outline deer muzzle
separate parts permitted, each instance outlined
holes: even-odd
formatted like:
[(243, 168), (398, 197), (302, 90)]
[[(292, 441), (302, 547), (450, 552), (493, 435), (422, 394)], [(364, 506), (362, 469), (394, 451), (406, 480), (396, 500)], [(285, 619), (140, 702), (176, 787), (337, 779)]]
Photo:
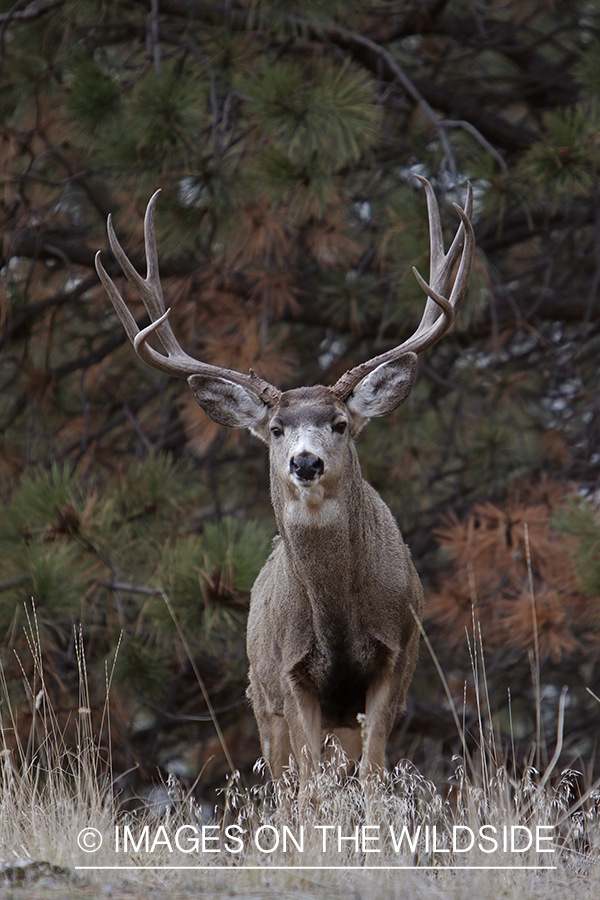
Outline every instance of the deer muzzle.
[(291, 458), (290, 463), (290, 472), (302, 481), (309, 482), (322, 475), (324, 470), (324, 465), (322, 460), (315, 455), (308, 453), (302, 453)]

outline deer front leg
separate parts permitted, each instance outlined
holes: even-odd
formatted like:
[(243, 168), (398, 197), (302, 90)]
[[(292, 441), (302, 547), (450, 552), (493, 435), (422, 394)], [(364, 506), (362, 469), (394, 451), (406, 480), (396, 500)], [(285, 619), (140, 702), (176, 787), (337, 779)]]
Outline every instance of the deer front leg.
[(385, 746), (395, 718), (397, 699), (391, 677), (386, 674), (368, 688), (366, 696), (365, 720), (362, 725), (362, 754), (359, 775), (362, 784), (369, 774), (383, 775), (385, 768)]
[(363, 789), (365, 799), (367, 824), (380, 824), (379, 805), (377, 795), (382, 786), (385, 773), (385, 748), (395, 717), (397, 705), (397, 689), (390, 674), (386, 672), (381, 675), (379, 679), (368, 688), (366, 695), (365, 716), (361, 723), (362, 745), (362, 755), (359, 770), (359, 779)]
[(268, 763), (272, 780), (277, 781), (282, 777), (284, 768), (289, 766), (292, 750), (287, 722), (283, 717), (271, 714), (262, 715), (257, 713), (256, 715), (263, 754)]
[(362, 745), (362, 755), (359, 773), (360, 784), (365, 785), (370, 775), (382, 777), (385, 772), (385, 748), (397, 711), (405, 709), (405, 700), (417, 659), (419, 635), (418, 631), (413, 628), (407, 639), (403, 649), (388, 648), (388, 652), (382, 655), (382, 665), (366, 692), (364, 721), (361, 725)]
[(299, 768), (300, 778), (299, 801), (301, 809), (306, 807), (310, 800), (308, 785), (311, 776), (316, 772), (321, 753), (321, 708), (316, 694), (300, 683), (291, 675), (286, 678), (286, 695), (284, 705), (284, 715), (288, 726), (292, 749)]
[(247, 694), (252, 703), (254, 712), (258, 727), (263, 756), (267, 762), (270, 770), (272, 780), (276, 781), (281, 778), (284, 768), (289, 765), (290, 755), (292, 751), (288, 726), (285, 718), (280, 714), (273, 712), (273, 702), (270, 703), (266, 692), (256, 675), (254, 669), (250, 667), (249, 675), (250, 681), (250, 686)]

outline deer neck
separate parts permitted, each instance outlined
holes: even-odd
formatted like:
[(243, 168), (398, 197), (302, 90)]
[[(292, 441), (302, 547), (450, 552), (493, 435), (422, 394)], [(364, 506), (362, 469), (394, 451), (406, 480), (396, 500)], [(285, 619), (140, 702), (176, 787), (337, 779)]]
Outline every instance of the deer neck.
[(357, 588), (357, 564), (368, 552), (365, 536), (364, 520), (368, 506), (365, 489), (356, 450), (351, 446), (348, 467), (334, 485), (315, 484), (314, 494), (299, 495), (297, 490), (272, 478), (272, 499), (280, 535), (283, 541), (291, 573), (301, 584), (309, 598), (315, 619), (331, 620), (333, 628), (338, 626), (341, 601), (347, 606), (353, 592), (351, 588)]

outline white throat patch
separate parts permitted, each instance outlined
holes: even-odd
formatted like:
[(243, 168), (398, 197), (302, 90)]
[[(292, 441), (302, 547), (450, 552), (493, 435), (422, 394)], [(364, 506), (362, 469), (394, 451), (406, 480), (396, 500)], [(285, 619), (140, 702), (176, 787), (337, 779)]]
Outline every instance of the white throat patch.
[(337, 521), (340, 515), (340, 503), (334, 499), (324, 499), (325, 490), (323, 486), (318, 483), (310, 486), (297, 487), (298, 499), (288, 500), (285, 504), (285, 519), (291, 525), (297, 525), (319, 527), (330, 525)]

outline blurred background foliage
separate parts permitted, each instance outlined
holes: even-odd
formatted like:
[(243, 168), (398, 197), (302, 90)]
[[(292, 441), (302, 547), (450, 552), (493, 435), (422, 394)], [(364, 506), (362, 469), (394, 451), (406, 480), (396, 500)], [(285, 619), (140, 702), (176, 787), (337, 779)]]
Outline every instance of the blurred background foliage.
[[(403, 408), (370, 424), (358, 441), (364, 472), (396, 514), (430, 598), (426, 627), (469, 728), (476, 708), (465, 628), (472, 639), (481, 627), (491, 702), (500, 731), (506, 722), (509, 687), (518, 766), (536, 730), (533, 697), (540, 695), (550, 742), (561, 685), (571, 686), (564, 759), (593, 766), (593, 734), (600, 722), (598, 665), (600, 613), (600, 4), (595, 0), (434, 0), (197, 2), (186, 0), (0, 0), (0, 91), (3, 243), (0, 330), (0, 624), (7, 683), (17, 695), (28, 656), (22, 625), (34, 599), (44, 653), (45, 683), (68, 728), (78, 695), (75, 631), (82, 622), (93, 704), (100, 704), (116, 646), (121, 639), (112, 690), (115, 764), (138, 792), (161, 769), (193, 780), (204, 770), (203, 791), (221, 782), (227, 766), (193, 670), (202, 674), (236, 764), (248, 772), (260, 750), (246, 702), (244, 632), (250, 589), (274, 537), (265, 448), (245, 433), (223, 429), (206, 418), (184, 386), (138, 362), (92, 268), (97, 248), (142, 326), (148, 318), (107, 250), (107, 213), (133, 262), (144, 271), (142, 217), (149, 196), (160, 186), (156, 220), (163, 285), (175, 331), (187, 351), (205, 361), (259, 374), (283, 388), (334, 380), (349, 367), (401, 341), (414, 330), (425, 302), (410, 267), (426, 274), (429, 254), (425, 200), (414, 173), (433, 180), (448, 237), (458, 224), (451, 202), (463, 201), (467, 179), (474, 183), (477, 254), (458, 328), (421, 357), (417, 384)], [(390, 761), (409, 754), (435, 778), (459, 743), (431, 660), (423, 647), (407, 713), (390, 739)], [(192, 655), (189, 659), (161, 591), (165, 592)], [(21, 725), (26, 733), (33, 712), (24, 694)], [(531, 654), (538, 645), (541, 684)]]

